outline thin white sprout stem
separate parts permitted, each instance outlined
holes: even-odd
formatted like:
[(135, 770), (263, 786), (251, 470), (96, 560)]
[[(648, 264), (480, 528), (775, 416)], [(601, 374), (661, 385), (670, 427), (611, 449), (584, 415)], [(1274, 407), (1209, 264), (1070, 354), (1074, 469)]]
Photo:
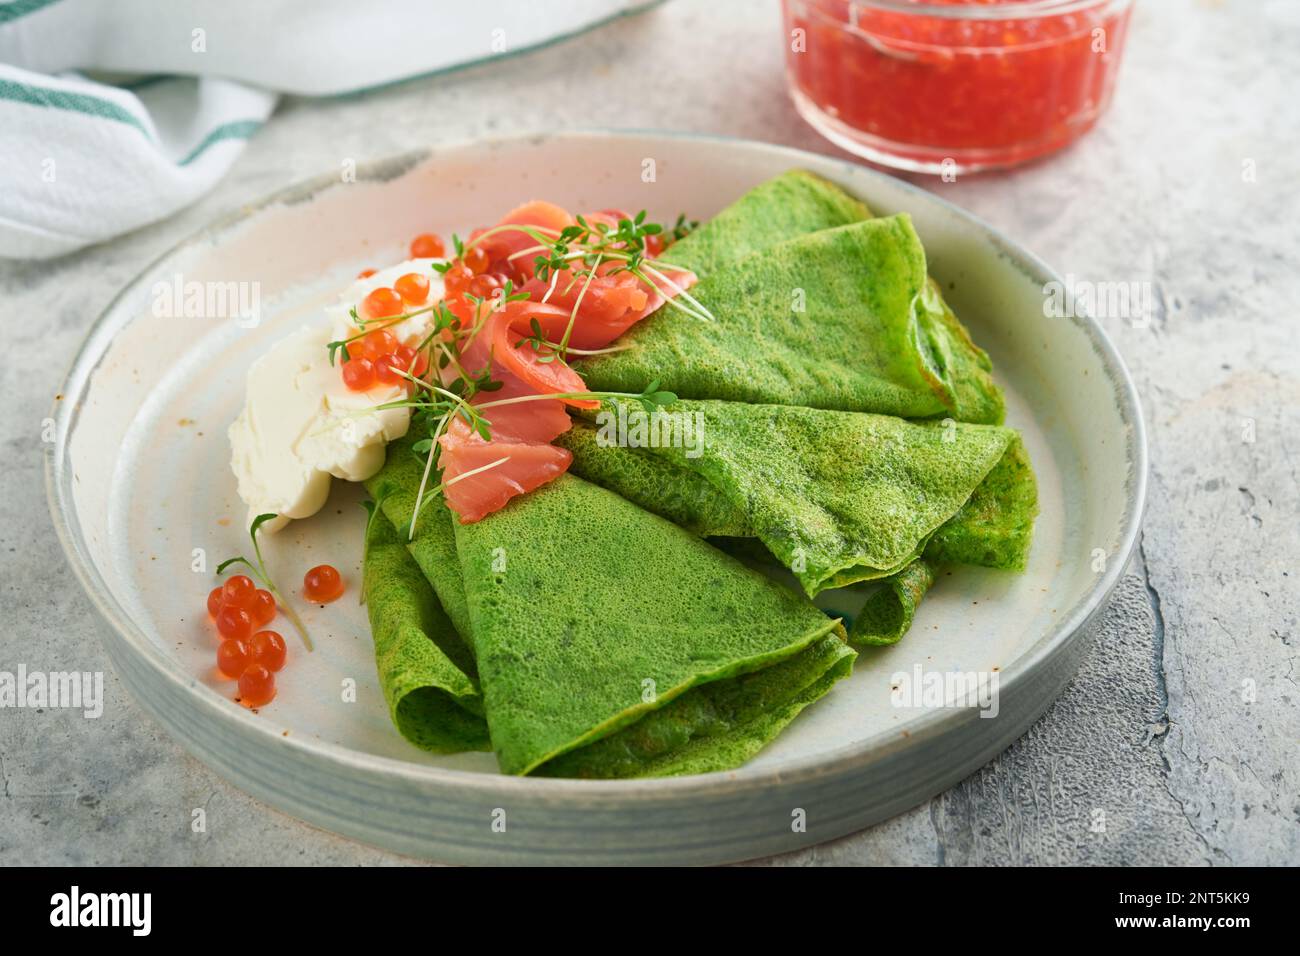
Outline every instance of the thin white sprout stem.
[(542, 304), (546, 304), (556, 289), (559, 276), (559, 271), (552, 271), (551, 280), (547, 290), (541, 301)]
[(462, 480), (482, 473), (498, 466), (510, 460), (511, 456), (505, 456), (488, 464), (472, 469), (442, 483), (433, 489), (427, 501), (417, 504), (417, 514), (430, 502), (434, 500), (434, 496), (445, 491), (446, 489)]
[(602, 255), (598, 253), (593, 268), (589, 271), (586, 281), (577, 297), (563, 336), (560, 343), (560, 351), (563, 355), (567, 355), (567, 347), (582, 301), (594, 278), (601, 261)]
[(408, 532), (408, 541), (413, 540), (416, 524), (421, 511), (425, 491), (431, 471), (435, 453), (436, 444), (447, 421), (452, 412), (448, 411), (440, 419), (434, 433), (430, 449), (422, 476)]
[[(651, 275), (661, 280), (675, 292), (698, 310), (698, 317), (710, 321), (716, 321), (712, 313), (687, 291), (670, 278), (651, 265), (643, 263), (645, 270)], [(665, 296), (665, 301), (672, 304), (674, 296)], [(662, 291), (655, 287), (655, 291), (662, 295)]]
[(483, 403), (475, 408), (482, 410), (489, 408), (517, 404), (531, 401), (575, 399), (580, 400), (594, 400), (598, 401), (607, 398), (624, 398), (637, 399), (642, 398), (642, 394), (617, 392), (562, 392), (525, 395), (507, 399), (501, 399)]

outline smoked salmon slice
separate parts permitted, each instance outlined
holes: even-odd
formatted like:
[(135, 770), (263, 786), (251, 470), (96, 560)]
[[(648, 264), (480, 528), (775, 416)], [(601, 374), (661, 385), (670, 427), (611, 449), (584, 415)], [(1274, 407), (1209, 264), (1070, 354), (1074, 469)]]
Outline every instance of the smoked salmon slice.
[[(567, 227), (576, 223), (575, 218), (567, 211), (555, 204), (540, 200), (533, 200), (515, 208), (499, 221), (498, 225), (520, 225), (531, 226), (552, 237)], [(517, 253), (538, 245), (537, 240), (523, 231), (507, 230), (490, 235), (480, 243), (493, 262), (509, 260), (516, 270), (530, 277), (535, 273), (534, 261), (538, 253), (526, 253), (510, 259)], [(480, 228), (469, 235), (472, 242), (489, 230)]]
[(578, 311), (568, 342), (573, 348), (583, 350), (601, 349), (611, 344), (632, 326), (660, 308), (668, 298), (694, 285), (697, 279), (694, 273), (684, 270), (662, 271), (663, 279), (651, 277), (656, 287), (650, 288), (628, 272), (595, 275), (583, 293), (585, 277), (573, 280), (570, 273), (558, 273), (553, 290), (550, 283), (534, 278), (521, 287), (536, 302), (551, 292), (545, 305), (557, 307), (555, 312), (537, 313), (539, 322), (550, 341), (560, 341), (577, 304)]
[[(554, 353), (549, 349), (539, 350), (526, 341), (521, 344), (521, 336), (531, 336), (530, 319), (542, 313), (530, 302), (516, 302), (509, 305), (490, 320), (494, 361), (532, 389), (535, 394), (561, 394), (587, 391), (585, 383), (573, 369), (563, 362), (551, 357)], [(565, 398), (561, 402), (577, 408), (594, 409), (600, 406), (599, 401)], [(554, 309), (547, 309), (545, 313), (549, 321), (555, 322)], [(548, 332), (547, 341), (553, 342), (559, 339), (552, 339)], [(561, 326), (559, 336), (564, 334)]]
[(513, 497), (529, 492), (563, 474), (571, 464), (572, 454), (566, 449), (544, 443), (522, 443), (500, 440), (485, 441), (477, 435), (464, 436), (450, 432), (440, 438), (443, 483), (448, 483), (461, 474), (490, 464), (504, 458), (504, 462), (467, 479), (447, 485), (443, 493), (448, 506), (456, 513), (463, 524), (473, 523), (501, 508)]

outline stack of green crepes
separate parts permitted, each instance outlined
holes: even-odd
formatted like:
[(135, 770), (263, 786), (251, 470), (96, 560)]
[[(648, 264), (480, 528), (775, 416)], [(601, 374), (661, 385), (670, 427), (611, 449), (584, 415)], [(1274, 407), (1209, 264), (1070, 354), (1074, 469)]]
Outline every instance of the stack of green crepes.
[[(607, 402), (557, 441), (575, 455), (570, 473), (473, 524), (461, 525), (439, 501), (424, 509), (412, 540), (407, 535), (423, 465), (408, 439), (390, 444), (386, 467), (367, 484), (381, 506), (368, 531), (365, 584), (380, 676), (395, 725), (408, 740), (433, 752), (494, 749), (504, 773), (589, 777), (623, 777), (707, 772), (741, 765), (851, 670), (856, 647), (898, 642), (941, 565), (966, 563), (1019, 571), (1025, 564), (1037, 503), (1033, 474), (1017, 432), (1002, 426), (1003, 402), (985, 354), (974, 345), (927, 275), (924, 251), (906, 215), (874, 218), (860, 202), (812, 174), (794, 170), (758, 187), (668, 250), (663, 257), (701, 276), (691, 294), (716, 317), (707, 323), (665, 307), (622, 337), (626, 350), (587, 359), (580, 368), (591, 390), (637, 392), (656, 379), (681, 400), (654, 413), (694, 425), (696, 440), (652, 443), (629, 437), (648, 422), (639, 403)], [(863, 582), (874, 588), (848, 630), (813, 605), (813, 595)], [(787, 568), (787, 585), (761, 565)]]

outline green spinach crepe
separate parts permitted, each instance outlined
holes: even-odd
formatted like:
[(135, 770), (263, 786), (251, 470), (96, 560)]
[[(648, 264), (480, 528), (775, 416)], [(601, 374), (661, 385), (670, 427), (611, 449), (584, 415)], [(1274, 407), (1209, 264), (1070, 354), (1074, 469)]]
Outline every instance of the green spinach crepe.
[[(895, 417), (786, 406), (686, 400), (649, 415), (635, 403), (615, 399), (604, 404), (600, 427), (579, 425), (559, 441), (575, 452), (574, 470), (687, 527), (717, 535), (757, 537), (794, 574), (810, 597), (825, 589), (891, 576), (919, 557), (940, 529), (945, 529), (933, 559), (1022, 568), (1037, 501), (1033, 481), (1017, 432), (1004, 427), (951, 422), (911, 422)], [(688, 422), (700, 441), (681, 439)], [(610, 447), (621, 440), (642, 448)], [(665, 460), (667, 468), (645, 458)]]
[(473, 676), (474, 660), (389, 520), (380, 512), (371, 523), (367, 538), (363, 586), (370, 620), (379, 677), (393, 723), (405, 738), (426, 750), (442, 753), (490, 749), (481, 696)]
[(691, 270), (701, 277), (709, 276), (747, 257), (793, 237), (869, 219), (873, 215), (866, 205), (830, 182), (807, 171), (795, 169), (767, 181), (752, 189), (706, 223), (669, 247), (661, 257), (665, 261)]
[(911, 627), (917, 607), (934, 582), (936, 568), (927, 558), (919, 558), (882, 582), (880, 587), (868, 597), (854, 620), (850, 633), (850, 640), (856, 646), (879, 646), (897, 643)]
[(914, 417), (943, 416), (979, 423), (1000, 423), (1004, 415), (1003, 396), (991, 377), (989, 359), (970, 339), (927, 275), (925, 253), (906, 214), (866, 220), (867, 208), (825, 181), (795, 171), (757, 188), (665, 253), (665, 258), (702, 276), (691, 293), (717, 320), (709, 323), (665, 307), (630, 329), (620, 340), (621, 351), (584, 359), (580, 369), (592, 390), (638, 391), (653, 379), (684, 398), (779, 404)]
[(1038, 512), (1037, 485), (1023, 444), (1017, 435), (1003, 456), (954, 517), (940, 527), (926, 545), (923, 556), (883, 582), (881, 588), (869, 596), (850, 631), (850, 641), (857, 646), (895, 644), (910, 628), (917, 606), (934, 582), (938, 568), (946, 564), (968, 564), (1019, 572), (1026, 567), (1034, 520)]
[(469, 614), (455, 546), (454, 517), (437, 497), (427, 497), (415, 529), (415, 536), (411, 535), (411, 520), (424, 471), (424, 463), (414, 450), (415, 439), (410, 435), (389, 444), (383, 469), (364, 484), (399, 533), (417, 566), (434, 590), (442, 608), (450, 619), (456, 631), (467, 642), (471, 633)]
[[(436, 500), (422, 516), (409, 552), (422, 554), (445, 594), (455, 568), (471, 622), (469, 635), (492, 743), (504, 772), (588, 777), (684, 774), (731, 768), (749, 759), (799, 713), (850, 671), (854, 654), (844, 643), (844, 628), (794, 593), (680, 529), (614, 494), (571, 476), (565, 476), (472, 525), (452, 524), (446, 506)], [(389, 464), (368, 484), (388, 519), (404, 532), (408, 528), (420, 469), (407, 439), (389, 446)], [(408, 580), (416, 560), (371, 571), (373, 563), (392, 556), (382, 549), (367, 556), (367, 588), (386, 595), (384, 614), (420, 595)], [(434, 711), (412, 711), (396, 724), (408, 740), (430, 749), (448, 736)], [(445, 527), (453, 528), (455, 564), (431, 567), (434, 550), (420, 544), (428, 529)], [(427, 631), (408, 626), (391, 643), (421, 646)], [(383, 668), (379, 672), (386, 689), (396, 673), (410, 695), (409, 672)], [(389, 545), (381, 529), (371, 539)], [(396, 574), (406, 590), (387, 583)], [(406, 645), (403, 657), (418, 653)]]
[[(701, 443), (645, 448), (616, 444), (619, 404), (626, 424), (639, 409), (629, 403), (608, 403), (603, 426), (581, 419), (556, 441), (574, 454), (571, 470), (700, 535), (762, 541), (759, 550), (732, 539), (726, 547), (755, 559), (774, 558), (791, 570), (810, 594), (857, 580), (882, 580), (849, 630), (854, 645), (893, 644), (905, 634), (938, 566), (961, 563), (1015, 571), (1025, 568), (1037, 506), (1036, 483), (1019, 434), (1007, 428), (950, 423), (914, 423), (886, 417), (737, 404), (680, 402), (671, 410), (681, 415), (700, 414)], [(624, 435), (645, 444), (652, 434), (653, 415), (639, 436), (630, 428)]]
[[(475, 650), (494, 749), (505, 773), (527, 773), (682, 700), (649, 727), (594, 754), (576, 754), (563, 765), (566, 773), (606, 776), (614, 766), (636, 771), (642, 761), (653, 758), (656, 774), (728, 768), (746, 760), (800, 710), (848, 673), (853, 654), (840, 640), (841, 626), (794, 593), (670, 523), (593, 484), (567, 474), (475, 524), (456, 524), (456, 541), (470, 609)], [(785, 662), (788, 666), (761, 679), (760, 672)]]

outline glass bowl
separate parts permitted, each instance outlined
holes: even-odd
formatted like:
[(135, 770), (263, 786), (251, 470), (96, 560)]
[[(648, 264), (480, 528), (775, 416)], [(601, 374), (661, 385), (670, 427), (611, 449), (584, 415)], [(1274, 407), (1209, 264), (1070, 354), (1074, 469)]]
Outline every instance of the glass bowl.
[(1012, 166), (1063, 148), (1090, 129), (1110, 104), (1133, 0), (783, 0), (786, 34), (787, 83), (797, 109), (812, 126), (837, 145), (874, 162), (905, 170), (945, 174)]

